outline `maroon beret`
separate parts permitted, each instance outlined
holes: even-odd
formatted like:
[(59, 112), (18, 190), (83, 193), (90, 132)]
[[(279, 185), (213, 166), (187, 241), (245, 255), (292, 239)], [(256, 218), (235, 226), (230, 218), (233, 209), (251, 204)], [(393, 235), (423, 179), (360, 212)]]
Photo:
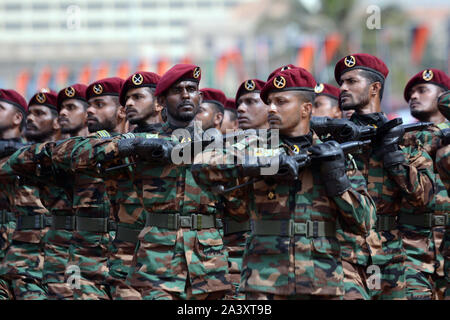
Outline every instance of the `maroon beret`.
[(204, 88), (199, 91), (203, 92), (203, 101), (201, 102), (208, 102), (217, 104), (221, 107), (224, 108), (227, 100), (226, 96), (221, 90), (210, 88)]
[(83, 84), (75, 84), (73, 85), (65, 88), (59, 91), (57, 98), (57, 104), (58, 112), (61, 108), (61, 104), (62, 106), (63, 101), (70, 99), (77, 99), (79, 100), (86, 101), (86, 90), (87, 86)]
[(13, 105), (17, 107), (27, 113), (28, 107), (27, 103), (25, 99), (21, 94), (14, 90), (10, 89), (0, 89), (0, 101), (4, 101)]
[(42, 91), (35, 94), (30, 100), (28, 104), (28, 108), (32, 105), (43, 105), (48, 107), (57, 111), (57, 94), (55, 91), (51, 90), (42, 90)]
[(386, 78), (389, 72), (388, 68), (382, 60), (372, 55), (364, 53), (359, 53), (357, 54), (349, 55), (339, 60), (335, 67), (335, 78), (337, 83), (340, 83), (340, 79), (341, 75), (348, 71), (355, 69), (361, 69), (373, 72), (379, 75), (384, 79)]
[(242, 95), (249, 93), (260, 93), (265, 84), (265, 82), (258, 79), (250, 79), (243, 82), (238, 89), (236, 94), (235, 101), (238, 101), (239, 97)]
[(277, 91), (308, 91), (313, 92), (316, 85), (316, 82), (314, 78), (307, 70), (302, 68), (297, 67), (290, 69), (286, 70), (275, 73), (273, 77), (268, 80), (261, 91), (260, 96), (263, 102), (267, 104), (267, 98), (270, 92)]
[(229, 97), (226, 101), (225, 108), (230, 109), (236, 109), (236, 107), (235, 100), (230, 98)]
[(442, 70), (431, 68), (433, 69), (426, 69), (418, 73), (411, 78), (408, 82), (404, 90), (404, 99), (408, 102), (410, 98), (410, 92), (413, 86), (420, 83), (430, 83), (441, 87), (445, 90), (449, 90), (450, 86), (450, 79)]
[(94, 97), (107, 95), (114, 96), (119, 96), (121, 88), (124, 82), (124, 80), (118, 77), (111, 77), (109, 78), (105, 78), (94, 82), (89, 85), (86, 90), (86, 99), (88, 100)]
[(318, 83), (315, 88), (314, 90), (316, 94), (316, 96), (323, 95), (325, 95), (335, 99), (339, 100), (340, 90), (340, 89), (336, 87), (329, 84), (323, 83)]
[(152, 72), (138, 71), (126, 79), (122, 86), (120, 93), (120, 101), (121, 105), (125, 106), (126, 100), (126, 95), (129, 89), (134, 88), (145, 87), (149, 87), (156, 88), (157, 85), (161, 77), (157, 74)]
[(272, 73), (268, 76), (267, 81), (272, 78), (275, 74), (281, 71), (297, 68), (299, 68), (291, 64), (287, 64), (289, 65), (285, 65), (278, 68), (271, 72)]
[(176, 64), (163, 75), (158, 83), (156, 87), (155, 95), (158, 96), (162, 94), (174, 84), (181, 80), (189, 80), (197, 82), (200, 82), (201, 76), (201, 70), (198, 66), (190, 64)]

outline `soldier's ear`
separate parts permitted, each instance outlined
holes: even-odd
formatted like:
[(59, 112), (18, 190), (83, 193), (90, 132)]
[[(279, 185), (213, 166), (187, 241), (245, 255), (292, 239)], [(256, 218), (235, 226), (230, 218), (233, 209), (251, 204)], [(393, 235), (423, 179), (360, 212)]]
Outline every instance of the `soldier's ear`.
[(157, 97), (157, 103), (164, 108), (165, 106), (166, 108), (166, 105), (165, 96), (160, 95), (160, 96)]
[(57, 117), (53, 119), (52, 126), (53, 130), (56, 131), (61, 129), (61, 127), (58, 121), (58, 117)]
[(382, 87), (380, 82), (373, 82), (370, 86), (370, 94), (371, 96), (375, 96), (381, 91), (381, 87)]
[(203, 101), (203, 98), (204, 96), (202, 91), (198, 91), (199, 93), (199, 105), (201, 105)]
[(223, 113), (219, 112), (217, 112), (214, 117), (214, 125), (220, 127), (223, 121), (224, 115)]
[(22, 112), (18, 111), (14, 114), (13, 118), (13, 122), (12, 120), (14, 126), (20, 126), (23, 120), (24, 116), (24, 114)]
[(117, 115), (117, 119), (118, 117), (119, 122), (125, 119), (126, 119), (126, 115), (125, 108), (124, 106), (119, 105)]
[(310, 102), (305, 102), (302, 104), (301, 111), (301, 117), (303, 118), (310, 117), (310, 116), (312, 112), (312, 103)]

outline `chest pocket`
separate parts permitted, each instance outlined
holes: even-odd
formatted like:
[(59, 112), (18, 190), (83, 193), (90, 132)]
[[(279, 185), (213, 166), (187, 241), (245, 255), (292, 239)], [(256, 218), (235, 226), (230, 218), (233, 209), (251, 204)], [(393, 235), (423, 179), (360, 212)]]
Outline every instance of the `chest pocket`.
[(257, 214), (263, 216), (269, 220), (271, 216), (275, 215), (279, 218), (290, 218), (289, 197), (290, 187), (287, 185), (279, 185), (269, 180), (267, 181), (258, 181), (253, 184)]

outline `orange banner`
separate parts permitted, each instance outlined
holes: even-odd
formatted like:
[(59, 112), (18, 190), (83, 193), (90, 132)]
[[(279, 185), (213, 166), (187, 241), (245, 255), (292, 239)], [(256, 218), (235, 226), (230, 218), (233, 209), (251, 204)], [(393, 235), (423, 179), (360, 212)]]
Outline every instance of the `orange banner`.
[(416, 27), (413, 32), (413, 38), (411, 52), (411, 59), (413, 63), (417, 65), (421, 63), (427, 44), (428, 39), (429, 35), (429, 29), (427, 25), (423, 24)]

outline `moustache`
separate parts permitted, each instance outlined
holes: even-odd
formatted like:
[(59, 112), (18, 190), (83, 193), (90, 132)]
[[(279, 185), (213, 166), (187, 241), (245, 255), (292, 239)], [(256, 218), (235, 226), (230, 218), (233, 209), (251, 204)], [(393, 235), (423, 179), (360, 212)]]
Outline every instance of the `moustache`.
[(100, 121), (96, 118), (92, 116), (88, 116), (87, 119), (87, 121), (93, 121), (98, 122)]
[(279, 116), (273, 115), (269, 115), (268, 117), (268, 121), (271, 121), (276, 120), (280, 122), (281, 122), (281, 118)]
[(182, 102), (177, 105), (177, 109), (179, 109), (185, 106), (192, 106), (190, 107), (194, 108), (194, 104), (193, 103), (189, 101), (184, 101), (186, 102)]

